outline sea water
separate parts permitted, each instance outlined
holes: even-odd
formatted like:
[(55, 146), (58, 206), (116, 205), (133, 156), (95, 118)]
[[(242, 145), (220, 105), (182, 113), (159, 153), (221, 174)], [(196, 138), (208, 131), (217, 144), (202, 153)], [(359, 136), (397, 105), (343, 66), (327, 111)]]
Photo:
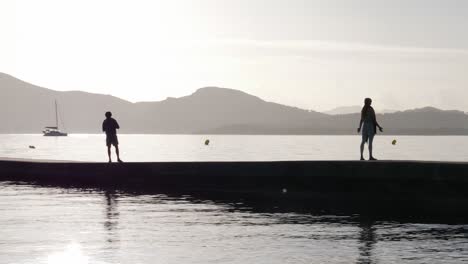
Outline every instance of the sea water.
[[(57, 263), (132, 263), (239, 263), (460, 263), (468, 261), (468, 222), (432, 221), (412, 221), (387, 218), (372, 219), (358, 215), (325, 215), (305, 209), (298, 210), (274, 204), (257, 203), (238, 197), (221, 197), (189, 194), (145, 193), (117, 189), (71, 188), (8, 182), (0, 182), (0, 263), (52, 264)], [(126, 161), (195, 161), (218, 160), (345, 160), (359, 158), (359, 136), (241, 136), (121, 135), (122, 159)], [(64, 138), (49, 138), (38, 135), (0, 135), (0, 156), (15, 158), (106, 161), (105, 141), (103, 135), (74, 135)], [(375, 155), (382, 159), (448, 160), (468, 161), (468, 137), (402, 137), (378, 136), (375, 142)], [(392, 139), (397, 139), (397, 145), (391, 145)], [(208, 147), (203, 143), (210, 138)]]

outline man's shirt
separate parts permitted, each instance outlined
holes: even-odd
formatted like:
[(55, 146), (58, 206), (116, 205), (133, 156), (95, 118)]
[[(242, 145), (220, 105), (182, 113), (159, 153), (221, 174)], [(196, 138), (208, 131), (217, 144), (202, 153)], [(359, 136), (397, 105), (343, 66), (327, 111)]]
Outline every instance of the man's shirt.
[(117, 131), (116, 130), (120, 128), (119, 125), (115, 119), (111, 118), (108, 118), (103, 121), (102, 129), (106, 134), (107, 135), (116, 135), (117, 133)]

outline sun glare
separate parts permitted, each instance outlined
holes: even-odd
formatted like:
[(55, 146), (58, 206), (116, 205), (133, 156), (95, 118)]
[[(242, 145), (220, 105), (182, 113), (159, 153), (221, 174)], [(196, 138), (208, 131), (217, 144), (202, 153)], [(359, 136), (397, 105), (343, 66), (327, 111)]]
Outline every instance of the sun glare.
[(72, 264), (86, 264), (90, 263), (88, 257), (84, 255), (79, 244), (74, 243), (67, 246), (64, 251), (55, 253), (49, 256), (48, 259), (47, 264), (65, 264), (63, 263)]

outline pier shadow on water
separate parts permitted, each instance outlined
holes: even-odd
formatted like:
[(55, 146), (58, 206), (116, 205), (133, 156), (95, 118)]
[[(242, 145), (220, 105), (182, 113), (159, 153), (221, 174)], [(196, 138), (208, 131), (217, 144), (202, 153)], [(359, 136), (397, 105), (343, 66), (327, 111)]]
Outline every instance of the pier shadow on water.
[[(274, 218), (275, 224), (309, 225), (320, 223), (329, 223), (352, 226), (358, 227), (358, 248), (359, 255), (356, 264), (372, 264), (377, 263), (373, 254), (374, 247), (377, 242), (375, 223), (376, 220), (369, 216), (351, 215), (320, 215), (324, 210), (317, 211), (317, 207), (311, 208), (297, 203), (291, 204), (276, 204), (272, 201), (264, 200), (258, 197), (250, 197), (242, 195), (220, 193), (216, 195), (210, 194), (192, 193), (190, 194), (164, 193), (165, 199), (176, 201), (181, 200), (196, 204), (214, 203), (214, 204), (228, 207), (228, 212), (240, 212), (256, 214), (261, 214), (266, 217)], [(126, 196), (130, 195), (134, 197), (152, 195), (161, 195), (161, 193), (155, 193), (147, 191), (137, 190), (109, 189), (99, 190), (95, 190), (104, 193), (106, 204), (106, 219), (104, 226), (108, 233), (109, 250), (118, 248), (119, 241), (117, 231), (119, 213), (118, 206), (118, 201), (120, 196)], [(351, 239), (351, 237), (337, 235), (334, 239)], [(288, 217), (284, 217), (285, 213)]]
[[(254, 214), (259, 214), (274, 221), (278, 225), (301, 225), (305, 226), (316, 225), (333, 225), (346, 226), (357, 230), (356, 235), (344, 234), (330, 234), (323, 236), (314, 234), (304, 235), (309, 239), (328, 239), (334, 241), (356, 241), (358, 254), (355, 264), (379, 264), (379, 252), (375, 252), (378, 243), (401, 241), (446, 241), (452, 239), (465, 239), (468, 244), (468, 219), (428, 215), (422, 215), (382, 214), (380, 211), (373, 215), (367, 208), (363, 211), (352, 211), (360, 209), (353, 208), (345, 210), (341, 207), (329, 208), (330, 204), (317, 204), (309, 200), (287, 199), (287, 193), (282, 192), (276, 195), (268, 195), (229, 193), (222, 192), (218, 193), (206, 193), (202, 192), (180, 193), (169, 192), (163, 193), (148, 190), (122, 189), (117, 190), (111, 189), (104, 192), (107, 200), (109, 221), (114, 220), (118, 214), (117, 201), (121, 195), (130, 195), (135, 197), (149, 195), (162, 195), (167, 199), (175, 201), (181, 200), (195, 204), (212, 204), (222, 206), (226, 208), (226, 213), (235, 212)], [(412, 225), (428, 225), (428, 228), (418, 228), (412, 229)], [(430, 251), (437, 252), (438, 249), (430, 249)], [(109, 226), (110, 232), (114, 224)], [(385, 229), (396, 229), (391, 231)]]
[[(81, 190), (103, 193), (105, 197), (107, 222), (106, 227), (111, 230), (117, 227), (118, 211), (118, 197), (122, 195), (136, 197), (150, 195), (163, 195), (169, 199), (177, 200), (181, 199), (195, 203), (211, 203), (230, 206), (233, 210), (256, 213), (293, 213), (320, 216), (345, 216), (351, 219), (361, 219), (364, 226), (370, 226), (377, 221), (391, 221), (403, 223), (429, 223), (452, 224), (468, 224), (468, 215), (462, 214), (454, 216), (439, 213), (437, 210), (431, 211), (424, 210), (408, 211), (415, 208), (401, 207), (399, 203), (392, 204), (392, 200), (385, 200), (379, 205), (380, 200), (369, 199), (367, 203), (357, 202), (353, 200), (346, 200), (338, 194), (334, 195), (330, 194), (321, 194), (297, 195), (291, 194), (285, 189), (274, 192), (257, 192), (223, 191), (183, 190), (179, 191), (140, 187), (136, 188), (132, 187), (128, 188), (122, 186), (101, 188), (91, 185), (37, 183), (8, 181), (3, 183), (15, 185), (28, 185), (42, 187)], [(463, 207), (459, 211), (465, 211)]]

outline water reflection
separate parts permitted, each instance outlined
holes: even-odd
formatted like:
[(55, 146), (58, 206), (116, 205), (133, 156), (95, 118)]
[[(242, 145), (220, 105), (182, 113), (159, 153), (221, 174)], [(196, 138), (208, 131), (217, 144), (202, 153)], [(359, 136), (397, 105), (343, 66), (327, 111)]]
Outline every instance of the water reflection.
[(104, 191), (105, 203), (105, 217), (104, 226), (107, 232), (108, 237), (107, 242), (115, 249), (118, 245), (119, 240), (118, 233), (118, 226), (119, 214), (118, 207), (117, 192), (112, 189)]
[(373, 250), (376, 243), (377, 242), (376, 237), (374, 223), (373, 221), (367, 221), (365, 220), (359, 223), (360, 232), (359, 230), (359, 257), (356, 264), (372, 264), (376, 263), (373, 256)]
[[(12, 255), (15, 251), (8, 244), (25, 246), (29, 252), (39, 252), (41, 260), (50, 252), (54, 252), (70, 241), (78, 242), (57, 253), (50, 255), (48, 263), (94, 263), (98, 260), (107, 263), (208, 263), (252, 263), (258, 256), (265, 263), (284, 263), (293, 258), (295, 262), (375, 264), (380, 261), (387, 263), (401, 263), (410, 258), (419, 263), (427, 263), (436, 255), (443, 256), (444, 263), (456, 263), (461, 260), (468, 260), (468, 227), (465, 223), (461, 225), (422, 224), (356, 215), (327, 214), (314, 201), (288, 200), (281, 194), (277, 197), (257, 195), (216, 193), (164, 193), (147, 190), (100, 189), (82, 189), (74, 187), (50, 187), (13, 184), (0, 192), (0, 209), (5, 211), (9, 218), (0, 216), (0, 223), (8, 234), (0, 239), (0, 248)], [(21, 260), (34, 258), (19, 254), (12, 257), (10, 263), (34, 263)], [(22, 221), (29, 218), (34, 221)], [(17, 226), (7, 225), (12, 222)], [(41, 251), (43, 245), (48, 246)]]

